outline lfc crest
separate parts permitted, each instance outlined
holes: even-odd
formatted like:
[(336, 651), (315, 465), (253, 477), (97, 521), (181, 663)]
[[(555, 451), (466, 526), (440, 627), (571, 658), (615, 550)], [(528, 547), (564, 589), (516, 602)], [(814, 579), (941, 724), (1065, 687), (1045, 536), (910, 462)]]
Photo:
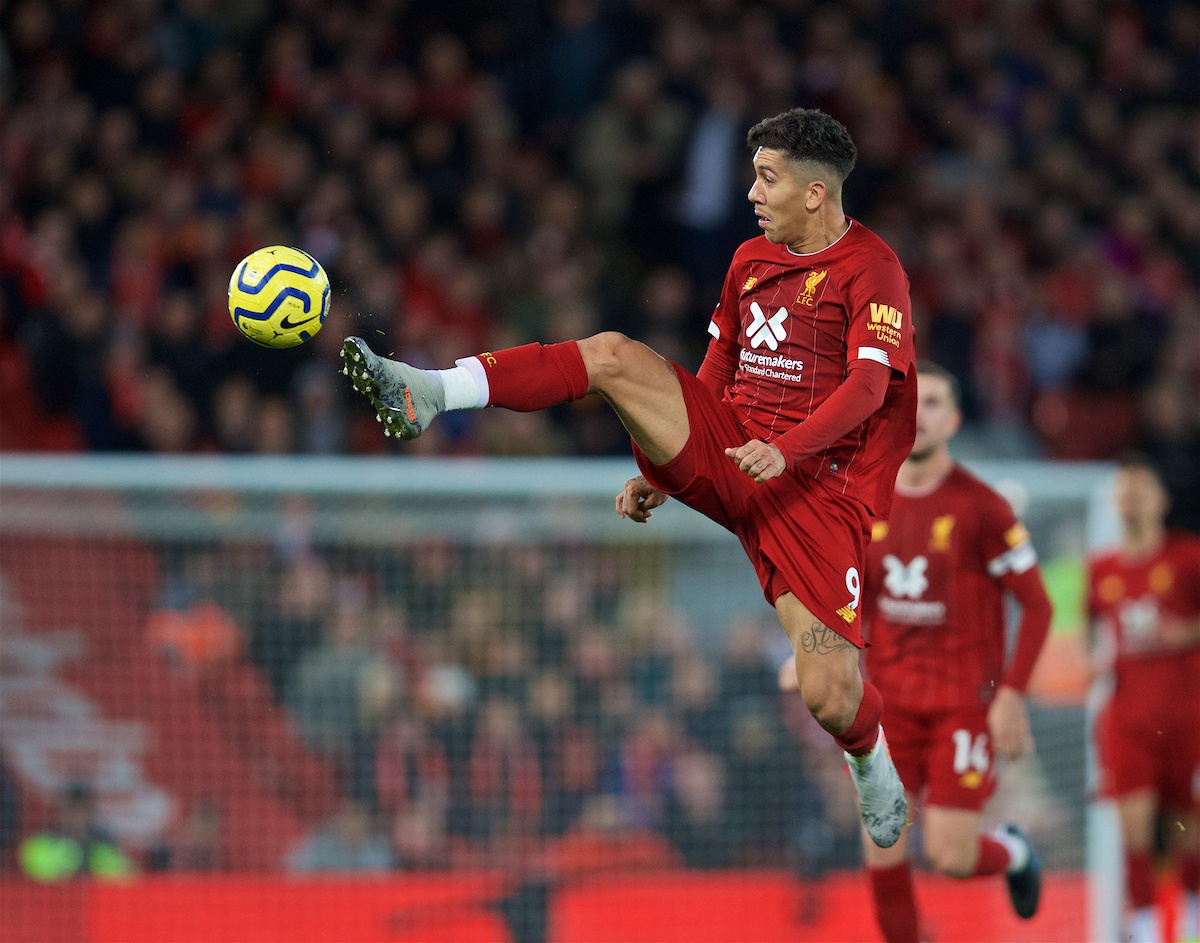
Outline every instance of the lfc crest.
[(815, 303), (815, 293), (817, 288), (827, 276), (827, 270), (814, 270), (807, 275), (803, 290), (797, 298), (797, 303), (810, 307), (814, 307)]

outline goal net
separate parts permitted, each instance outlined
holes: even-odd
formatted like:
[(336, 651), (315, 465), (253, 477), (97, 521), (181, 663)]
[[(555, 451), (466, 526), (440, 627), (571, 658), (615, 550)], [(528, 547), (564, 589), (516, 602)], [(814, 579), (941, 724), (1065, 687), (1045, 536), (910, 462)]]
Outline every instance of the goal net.
[[(856, 808), (839, 750), (775, 684), (788, 645), (734, 537), (672, 501), (642, 527), (616, 517), (612, 499), (635, 468), (626, 461), (51, 458), (6, 456), (0, 464), (0, 763), (4, 792), (0, 847), (0, 937), (96, 939), (856, 939), (876, 937), (861, 871)], [(944, 938), (1067, 940), (1102, 932), (1112, 906), (1087, 909), (1088, 735), (1079, 639), (1082, 552), (1110, 535), (1102, 467), (1012, 463), (975, 466), (1017, 504), (1037, 544), (1056, 605), (1055, 633), (1036, 675), (1032, 715), (1038, 755), (1004, 770), (987, 819), (1021, 822), (1036, 841), (1050, 872), (1045, 912), (1027, 926), (1012, 921), (999, 882), (951, 882), (923, 876), (919, 890)], [(44, 838), (74, 829), (86, 853), (81, 863)]]

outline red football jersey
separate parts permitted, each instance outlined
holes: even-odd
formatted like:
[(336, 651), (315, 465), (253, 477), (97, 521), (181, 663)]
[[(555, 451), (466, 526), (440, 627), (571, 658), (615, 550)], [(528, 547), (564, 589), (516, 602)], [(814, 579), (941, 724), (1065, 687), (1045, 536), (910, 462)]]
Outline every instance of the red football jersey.
[(908, 280), (896, 255), (878, 236), (852, 219), (848, 229), (831, 247), (801, 255), (759, 236), (744, 243), (735, 254), (708, 331), (738, 365), (724, 397), (743, 415), (747, 437), (769, 442), (805, 420), (844, 380), (851, 362), (869, 358), (893, 369), (884, 404), (874, 414), (824, 451), (799, 462), (801, 471), (862, 502), (874, 517), (887, 516), (897, 469), (907, 456), (915, 435), (916, 382), (913, 370), (914, 342)]
[(957, 465), (940, 483), (925, 493), (909, 493), (898, 487), (889, 521), (876, 523), (868, 549), (862, 608), (867, 642), (865, 666), (889, 707), (928, 712), (988, 705), (1001, 682), (1023, 690), (1049, 621), (1048, 606), (1037, 644), (1019, 678), (1006, 678), (1006, 591), (1041, 604), (1044, 598), (1035, 550), (1026, 531), (1003, 496)]
[(1189, 535), (1170, 533), (1158, 551), (1141, 558), (1129, 558), (1118, 549), (1097, 554), (1088, 561), (1087, 613), (1099, 633), (1099, 643), (1115, 655), (1116, 696), (1157, 703), (1159, 696), (1177, 701), (1185, 693), (1195, 700), (1195, 687), (1200, 681), (1200, 643), (1182, 649), (1164, 636), (1163, 613), (1185, 620), (1200, 619), (1200, 540)]

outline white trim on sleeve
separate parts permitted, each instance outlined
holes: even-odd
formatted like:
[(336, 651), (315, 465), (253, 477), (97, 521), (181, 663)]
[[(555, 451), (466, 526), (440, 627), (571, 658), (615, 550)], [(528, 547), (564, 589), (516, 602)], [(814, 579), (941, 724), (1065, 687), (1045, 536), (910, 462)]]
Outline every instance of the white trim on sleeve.
[(1030, 542), (1023, 541), (989, 562), (987, 566), (989, 575), (993, 578), (998, 578), (1009, 572), (1016, 574), (1024, 573), (1037, 564), (1038, 560), (1036, 550)]
[(889, 367), (891, 366), (888, 354), (885, 350), (872, 347), (858, 347), (857, 359), (865, 359), (875, 361)]
[(711, 320), (707, 332), (713, 337), (720, 340), (720, 330), (715, 320)]

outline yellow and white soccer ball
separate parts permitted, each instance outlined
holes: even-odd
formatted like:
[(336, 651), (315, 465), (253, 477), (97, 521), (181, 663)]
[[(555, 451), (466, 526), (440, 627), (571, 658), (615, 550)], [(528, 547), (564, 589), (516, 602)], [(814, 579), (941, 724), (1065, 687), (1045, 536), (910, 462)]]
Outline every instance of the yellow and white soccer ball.
[(271, 246), (256, 250), (238, 264), (231, 276), (228, 295), (229, 310), (234, 323), (247, 338), (261, 346), (278, 349), (295, 347), (311, 339), (322, 326), (330, 308), (330, 285), (327, 275), (316, 259), (299, 249), (283, 246)]

